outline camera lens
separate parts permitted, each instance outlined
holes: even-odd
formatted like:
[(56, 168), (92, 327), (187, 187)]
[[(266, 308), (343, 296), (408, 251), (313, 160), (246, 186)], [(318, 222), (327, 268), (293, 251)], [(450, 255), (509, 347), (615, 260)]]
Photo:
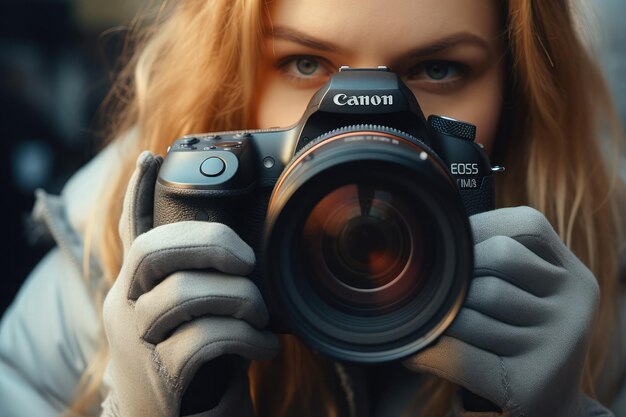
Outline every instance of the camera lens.
[[(319, 234), (305, 237), (322, 238), (322, 261), (342, 284), (357, 289), (374, 289), (388, 285), (407, 262), (408, 254), (405, 248), (407, 244), (407, 236), (400, 229), (393, 219), (385, 218), (385, 211), (363, 214), (353, 213), (349, 205), (344, 209), (352, 213), (341, 214), (333, 213), (329, 219), (329, 224), (325, 224), (323, 229), (317, 230)], [(341, 228), (338, 237), (333, 232), (335, 228)], [(309, 243), (314, 247), (317, 242), (313, 241)]]
[(401, 358), (424, 348), (445, 330), (457, 313), (467, 290), (473, 267), (473, 246), (467, 217), (456, 184), (435, 154), (422, 143), (406, 135), (385, 128), (363, 131), (362, 127), (348, 127), (319, 138), (298, 153), (280, 177), (268, 204), (262, 261), (272, 302), (287, 318), (291, 330), (315, 349), (340, 359), (358, 362), (381, 362)]
[(303, 237), (312, 256), (312, 263), (323, 272), (329, 273), (340, 283), (349, 288), (366, 290), (380, 288), (392, 282), (405, 265), (409, 257), (410, 237), (405, 218), (394, 205), (389, 193), (368, 190), (364, 200), (360, 199), (357, 185), (347, 185), (333, 191), (323, 198), (312, 211), (305, 224)]
[[(306, 265), (307, 279), (320, 296), (344, 311), (354, 308), (361, 309), (354, 314), (371, 314), (402, 303), (411, 290), (419, 289), (423, 283), (420, 278), (426, 275), (424, 270), (426, 266), (423, 239), (423, 227), (420, 223), (417, 214), (401, 196), (384, 187), (376, 187), (370, 184), (348, 184), (331, 191), (318, 202), (307, 217), (302, 231), (301, 260)], [(410, 269), (421, 271), (416, 275), (409, 277), (404, 272)]]

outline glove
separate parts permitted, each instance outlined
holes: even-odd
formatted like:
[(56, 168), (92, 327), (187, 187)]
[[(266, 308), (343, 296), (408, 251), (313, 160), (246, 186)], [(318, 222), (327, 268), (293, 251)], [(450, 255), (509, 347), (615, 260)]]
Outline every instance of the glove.
[(403, 362), (409, 369), (431, 373), (455, 383), (499, 406), (507, 417), (564, 417), (581, 416), (583, 406), (588, 409), (588, 400), (581, 393), (580, 382), (592, 324), (599, 298), (599, 287), (594, 276), (562, 242), (547, 220), (540, 212), (528, 207), (501, 209), (476, 215), (470, 218), (475, 240), (475, 272), (464, 304), (453, 323), (436, 343)]
[[(253, 251), (227, 226), (215, 223), (181, 222), (152, 228), (154, 187), (156, 176), (162, 160), (145, 151), (140, 156), (126, 193), (120, 226), (120, 234), (124, 247), (124, 260), (119, 276), (104, 300), (103, 319), (110, 352), (110, 362), (105, 373), (105, 384), (111, 388), (103, 404), (104, 415), (118, 417), (179, 416), (186, 403), (182, 400), (186, 392), (201, 392), (208, 408), (193, 411), (195, 417), (253, 416), (247, 380), (247, 359), (268, 359), (277, 353), (280, 344), (274, 335), (261, 329), (267, 324), (268, 314), (259, 291), (251, 281), (243, 277), (253, 270), (255, 259)], [(199, 380), (197, 371), (202, 368), (202, 387), (194, 382)]]

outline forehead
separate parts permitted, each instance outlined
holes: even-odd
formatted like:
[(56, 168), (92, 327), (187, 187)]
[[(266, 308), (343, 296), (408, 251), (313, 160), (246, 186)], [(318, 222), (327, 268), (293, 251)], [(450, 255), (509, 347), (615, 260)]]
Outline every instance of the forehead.
[(382, 56), (432, 42), (455, 33), (470, 33), (490, 41), (500, 33), (500, 20), (497, 2), (502, 0), (310, 0), (275, 0), (270, 3), (271, 24), (275, 26), (286, 26), (336, 44), (349, 53), (369, 53)]

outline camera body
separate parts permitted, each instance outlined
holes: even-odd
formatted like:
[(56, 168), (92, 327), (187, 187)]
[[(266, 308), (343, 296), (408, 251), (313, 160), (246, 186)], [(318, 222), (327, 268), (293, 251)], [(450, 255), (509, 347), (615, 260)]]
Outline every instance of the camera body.
[[(394, 73), (385, 68), (357, 69), (343, 67), (312, 98), (301, 120), (290, 128), (237, 131), (186, 135), (172, 144), (160, 170), (155, 190), (155, 226), (189, 220), (218, 222), (230, 226), (253, 248), (257, 256), (257, 266), (251, 277), (259, 287), (270, 309), (271, 329), (278, 331), (296, 331), (304, 327), (304, 338), (317, 348), (342, 359), (370, 362), (395, 359), (421, 348), (444, 330), (446, 317), (459, 311), (471, 275), (473, 246), (467, 216), (494, 208), (494, 169), (482, 146), (474, 142), (475, 126), (444, 117), (432, 116), (426, 120), (413, 94)], [(411, 166), (425, 166), (418, 182), (426, 188), (405, 204), (435, 207), (435, 203), (414, 201), (427, 193), (428, 201), (442, 199), (441, 209), (434, 208), (421, 217), (436, 216), (454, 206), (454, 220), (441, 220), (442, 229), (463, 229), (462, 236), (444, 237), (457, 232), (432, 232), (441, 236), (441, 247), (462, 241), (462, 248), (451, 249), (457, 265), (457, 269), (470, 268), (469, 272), (445, 272), (456, 276), (463, 275), (459, 282), (450, 279), (437, 308), (444, 313), (434, 313), (420, 326), (431, 327), (417, 335), (408, 331), (395, 337), (404, 341), (384, 350), (384, 357), (356, 347), (371, 344), (381, 347), (379, 341), (364, 340), (348, 347), (341, 335), (342, 327), (329, 332), (327, 340), (311, 329), (313, 318), (303, 319), (298, 306), (308, 303), (306, 293), (301, 300), (284, 287), (297, 286), (300, 274), (280, 264), (291, 261), (276, 259), (277, 254), (300, 244), (310, 214), (328, 192), (348, 183), (355, 184), (361, 197), (354, 197), (365, 214), (378, 202), (362, 196), (375, 195), (373, 190), (412, 176)], [(413, 247), (418, 239), (401, 231), (412, 223), (401, 219), (412, 216), (410, 208), (405, 214), (382, 215), (364, 225), (347, 227), (362, 234), (368, 231), (386, 236), (388, 247), (397, 235), (406, 247)], [(342, 314), (354, 307), (359, 316), (371, 306), (370, 293), (355, 283), (354, 295), (340, 295), (331, 304)], [(320, 262), (329, 256), (349, 259), (339, 269), (353, 271), (361, 280), (359, 252), (348, 248), (344, 254), (340, 241)], [(340, 293), (349, 285), (333, 283), (321, 290)], [(406, 194), (402, 185), (378, 195)], [(381, 248), (396, 253), (407, 253), (406, 259), (412, 258), (410, 249)], [(276, 275), (291, 275), (289, 282), (277, 279)], [(286, 208), (308, 200), (304, 208)], [(303, 258), (299, 253), (284, 255), (291, 259)], [(419, 340), (420, 344), (406, 342), (411, 337)], [(396, 216), (399, 220), (387, 221), (385, 216)], [(387, 305), (381, 315), (387, 314), (392, 308)], [(319, 291), (307, 287), (304, 293)], [(373, 246), (361, 250), (375, 252)], [(307, 188), (314, 178), (317, 185)]]

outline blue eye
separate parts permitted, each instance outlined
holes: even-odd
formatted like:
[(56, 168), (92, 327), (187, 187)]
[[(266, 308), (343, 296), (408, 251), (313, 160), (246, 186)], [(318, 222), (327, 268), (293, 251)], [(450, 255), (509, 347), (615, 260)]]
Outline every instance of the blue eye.
[(309, 58), (300, 58), (295, 61), (296, 68), (299, 72), (304, 75), (309, 76), (315, 73), (319, 67), (319, 62)]
[(430, 61), (421, 63), (407, 74), (409, 80), (424, 81), (434, 83), (438, 83), (454, 81), (462, 79), (466, 74), (467, 76), (468, 69), (464, 64), (448, 61)]
[(432, 79), (438, 81), (445, 79), (452, 73), (452, 75), (456, 75), (455, 70), (449, 63), (443, 62), (433, 62), (425, 65), (424, 70), (427, 76)]
[(312, 87), (320, 85), (327, 81), (329, 76), (334, 72), (332, 65), (322, 58), (311, 56), (302, 55), (300, 56), (290, 56), (283, 59), (278, 62), (277, 67), (282, 74), (291, 82), (297, 83), (301, 87)]
[(407, 72), (404, 78), (413, 88), (428, 90), (434, 92), (447, 92), (464, 85), (471, 75), (471, 67), (459, 62), (442, 60), (434, 60), (420, 63)]

